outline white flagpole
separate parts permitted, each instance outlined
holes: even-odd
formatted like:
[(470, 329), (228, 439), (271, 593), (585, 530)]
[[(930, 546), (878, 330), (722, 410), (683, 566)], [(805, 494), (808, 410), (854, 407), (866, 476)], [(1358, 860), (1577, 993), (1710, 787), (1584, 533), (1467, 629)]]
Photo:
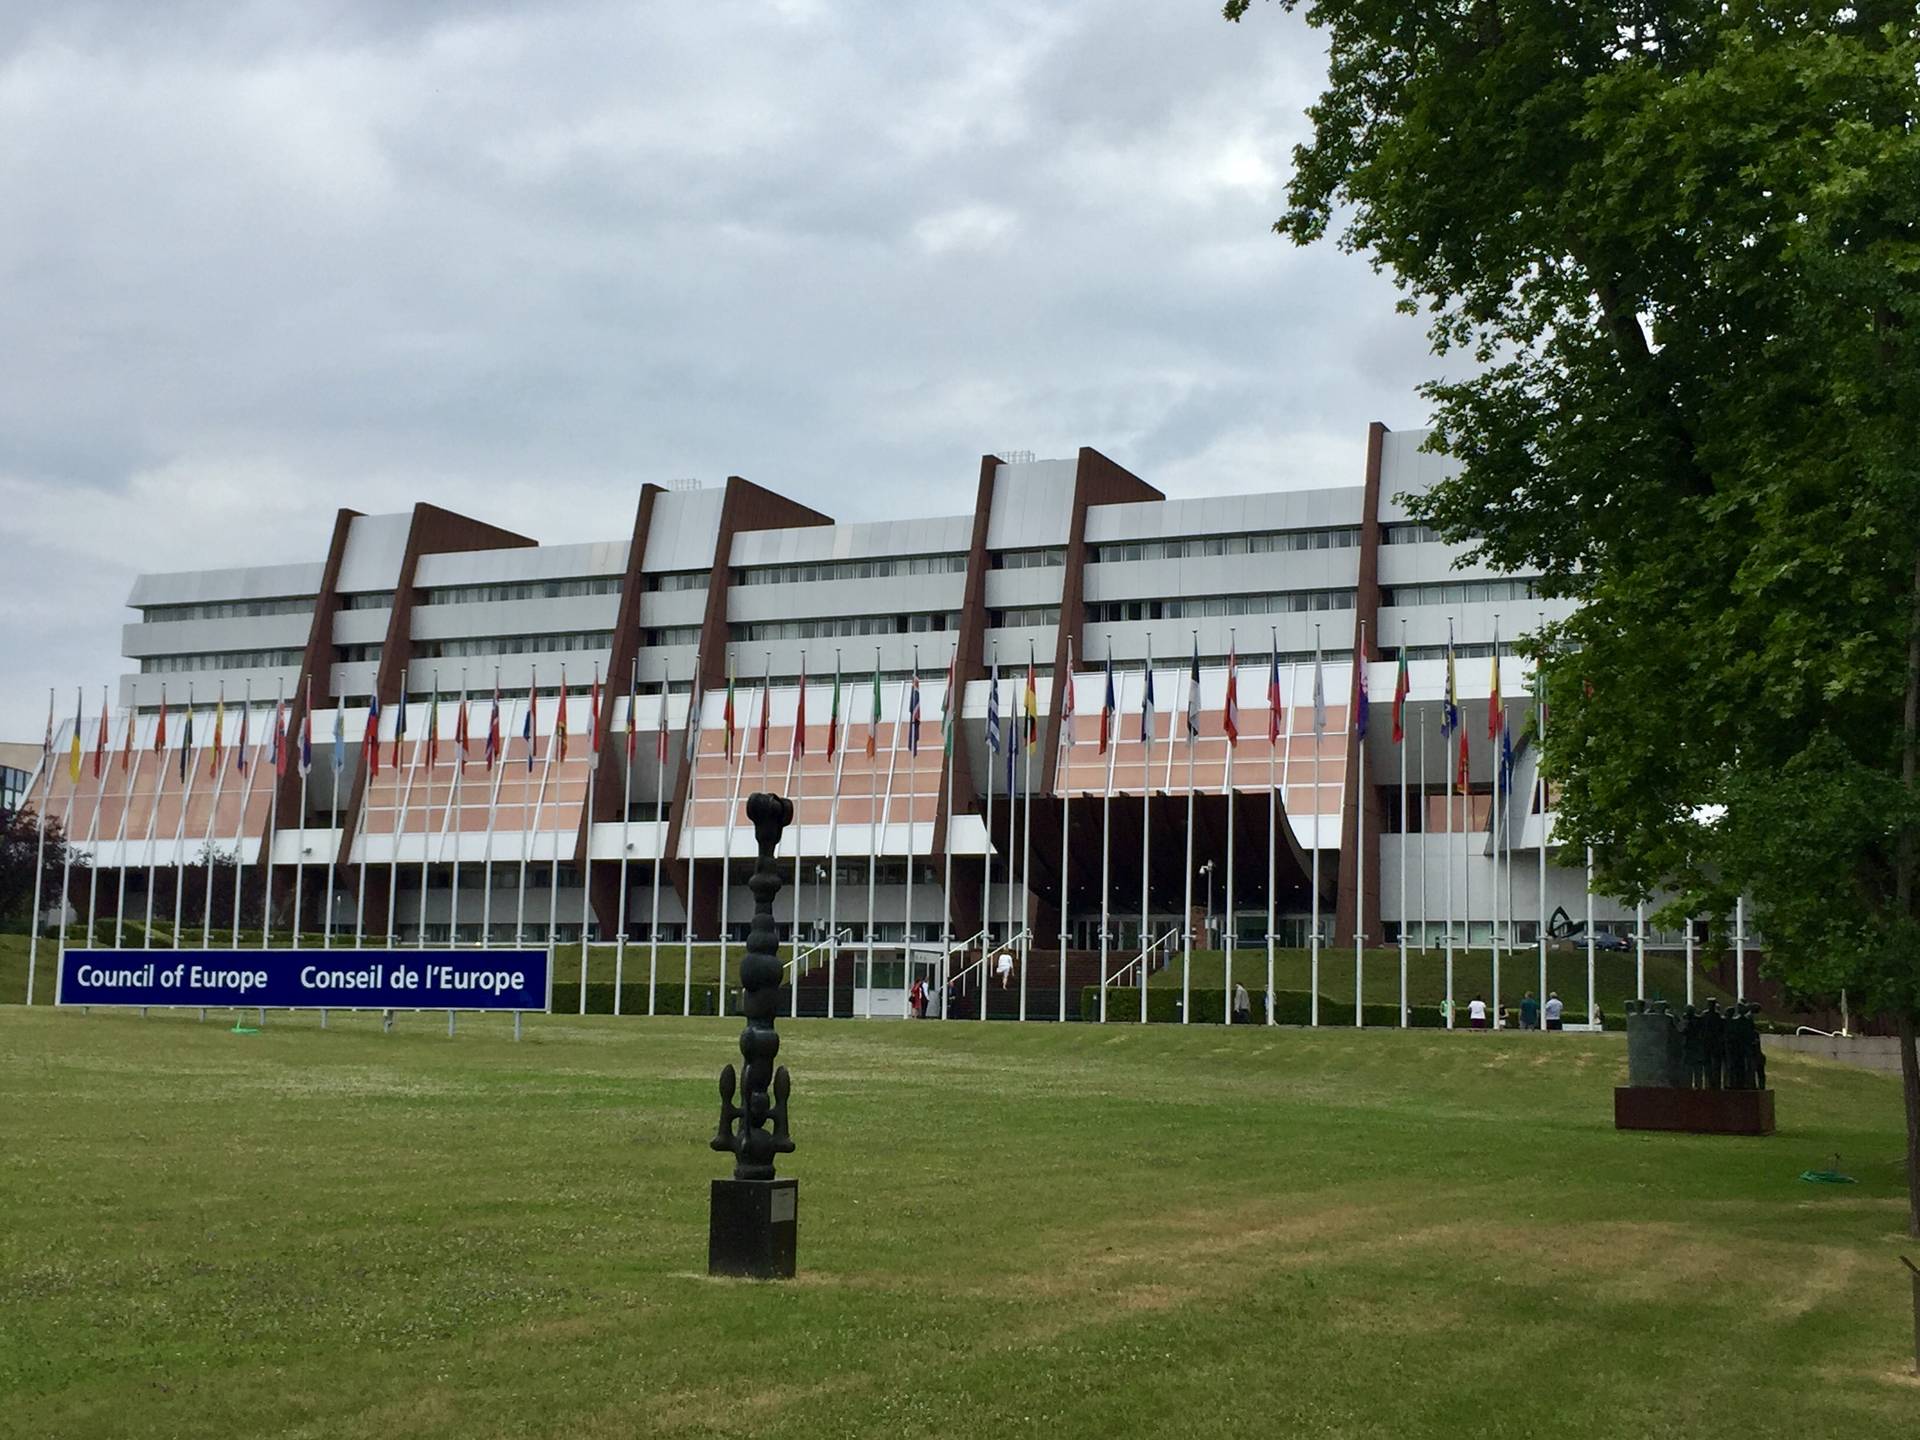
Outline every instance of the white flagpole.
[(460, 905), (460, 855), (463, 833), (464, 773), (467, 761), (467, 741), (470, 737), (469, 710), (468, 667), (462, 665), (461, 697), (454, 730), (455, 762), (451, 788), (450, 811), (443, 829), (441, 852), (443, 859), (448, 855), (447, 832), (451, 832), (449, 935), (449, 949), (457, 948)]
[[(987, 1017), (987, 989), (990, 972), (989, 958), (993, 950), (991, 933), (992, 911), (991, 878), (994, 847), (992, 828), (994, 783), (994, 775), (999, 766), (999, 753), (989, 746), (987, 761), (985, 822), (986, 836), (983, 848), (983, 876), (981, 913), (983, 922), (982, 955), (979, 977), (980, 994), (978, 1019), (983, 1022)], [(997, 724), (998, 702), (997, 643), (993, 655), (990, 704), (995, 714)], [(1104, 956), (1103, 952), (1102, 1013), (1100, 1018), (1105, 1019), (1104, 998)]]
[(1636, 996), (1644, 1001), (1646, 994), (1645, 980), (1644, 909), (1644, 901), (1637, 901), (1636, 906), (1635, 943), (1636, 973)]
[[(1277, 906), (1276, 901), (1278, 832), (1277, 823), (1279, 810), (1275, 782), (1275, 753), (1278, 737), (1276, 732), (1269, 738), (1268, 793), (1268, 862), (1267, 884), (1265, 1022), (1269, 1026), (1275, 1025), (1276, 943)], [(1276, 707), (1278, 700), (1277, 627), (1271, 633), (1270, 679), (1275, 693), (1269, 696), (1269, 707)]]
[(803, 647), (801, 681), (796, 693), (794, 732), (789, 741), (788, 771), (785, 784), (793, 809), (793, 820), (789, 827), (794, 841), (792, 900), (790, 912), (790, 932), (791, 980), (789, 986), (789, 1017), (798, 1019), (798, 989), (800, 978), (802, 876), (804, 857), (801, 805), (804, 793), (805, 769), (805, 739), (802, 718), (804, 711), (807, 669), (805, 651)]
[[(1063, 705), (1063, 698), (1074, 685), (1073, 656), (1073, 639), (1069, 636), (1066, 672), (1054, 680), (1051, 702), (1055, 715), (1060, 716), (1060, 743), (1056, 748), (1056, 774), (1061, 803), (1061, 852), (1059, 912), (1060, 916), (1057, 1021), (1064, 1023), (1068, 1021), (1066, 972), (1070, 924), (1070, 810), (1071, 778), (1068, 773), (1067, 756), (1071, 756), (1072, 744), (1071, 727), (1077, 715), (1077, 702), (1071, 699)], [(1063, 746), (1067, 751), (1066, 757), (1060, 753)]]
[(1315, 705), (1312, 790), (1313, 794), (1312, 874), (1311, 880), (1310, 1023), (1317, 1028), (1319, 1021), (1320, 901), (1320, 873), (1321, 751), (1324, 734), (1324, 676), (1319, 624), (1316, 624), (1315, 667)]
[(114, 950), (122, 947), (127, 854), (128, 819), (136, 782), (144, 756), (142, 751), (134, 750), (134, 735), (136, 730), (137, 707), (130, 704), (127, 708), (126, 730), (123, 737), (122, 754), (127, 758), (128, 772), (116, 832), (117, 866), (117, 885), (114, 920)]
[[(492, 862), (498, 799), (507, 768), (507, 742), (511, 729), (513, 706), (510, 701), (506, 716), (502, 719), (500, 739), (494, 756), (493, 773), (489, 788), (488, 810), (482, 860), (484, 881), (483, 885), (482, 948), (490, 948), (492, 932), (491, 913), (495, 874)], [(499, 668), (496, 664), (494, 691), (496, 698), (499, 692)], [(492, 729), (494, 709), (489, 701), (489, 733)]]
[[(1285, 722), (1284, 745), (1281, 762), (1281, 792), (1290, 805), (1291, 789), (1291, 760), (1296, 721), (1296, 711), (1299, 687), (1299, 660), (1290, 661), (1285, 694)], [(1292, 813), (1288, 809), (1287, 814), (1289, 837), (1293, 832)], [(1274, 639), (1277, 644), (1277, 629)]]
[[(1502, 1015), (1501, 998), (1501, 941), (1499, 899), (1500, 895), (1502, 818), (1501, 811), (1503, 768), (1499, 739), (1495, 737), (1492, 748), (1492, 802), (1490, 808), (1490, 836), (1493, 865), (1489, 897), (1492, 979), (1491, 999), (1494, 1025), (1499, 1026)], [(1496, 687), (1500, 661), (1498, 613), (1494, 617), (1494, 641), (1492, 665)]]
[[(276, 709), (267, 723), (269, 734), (281, 748), (280, 765), (276, 765), (270, 791), (270, 810), (266, 836), (277, 833), (277, 799), (279, 790), (280, 768), (285, 762), (285, 737), (279, 735), (278, 728), (284, 702), (284, 680), (277, 683)], [(270, 948), (272, 923), (271, 917), (273, 866), (270, 844), (263, 835), (262, 848), (264, 886), (263, 891), (262, 948)], [(250, 775), (243, 797), (236, 837), (236, 861), (243, 861), (247, 809), (253, 780)], [(257, 772), (261, 747), (256, 745), (255, 768)], [(236, 876), (236, 901), (239, 897), (238, 870)], [(262, 744), (270, 737), (263, 735)]]
[[(107, 740), (108, 750), (102, 753), (100, 760), (101, 774), (96, 788), (95, 803), (88, 833), (87, 843), (90, 861), (88, 888), (89, 892), (85, 939), (86, 947), (91, 948), (94, 936), (99, 867), (98, 860), (98, 823), (108, 783), (110, 764), (112, 729), (109, 723)], [(107, 705), (108, 687), (103, 686), (103, 711)], [(131, 710), (127, 721), (131, 724)]]
[[(224, 734), (222, 734), (223, 747), (215, 762), (215, 782), (203, 839), (202, 855), (206, 860), (206, 875), (203, 887), (203, 923), (201, 949), (210, 948), (213, 877), (212, 844), (218, 819), (218, 807), (223, 789), (224, 778), (229, 762), (224, 746)], [(224, 723), (224, 706), (222, 701), (219, 714)]]
[[(837, 844), (837, 825), (847, 736), (838, 716), (829, 719), (834, 729), (835, 758), (834, 785), (829, 817), (828, 852), (829, 871), (827, 932), (829, 945), (826, 1011), (827, 1019), (835, 1018), (835, 999), (834, 990), (837, 978), (838, 935), (837, 920), (838, 851)], [(841, 651), (836, 647), (835, 680), (835, 694), (841, 694)], [(951, 848), (949, 844), (949, 876), (951, 863)]]
[(1592, 871), (1593, 867), (1593, 846), (1587, 845), (1585, 856), (1586, 923), (1587, 995), (1587, 1015), (1590, 1022), (1596, 1002), (1596, 948), (1594, 932)]
[[(687, 838), (688, 872), (683, 931), (683, 1017), (691, 1014), (691, 971), (694, 917), (696, 912), (698, 836), (697, 811), (697, 789), (704, 736), (703, 709), (705, 697), (701, 679), (700, 656), (695, 653), (691, 682), (688, 736), (683, 742), (688, 767), (689, 789), (682, 821), (682, 829)], [(731, 743), (731, 717), (727, 721)], [(664, 853), (664, 835), (660, 847)]]
[[(618, 877), (619, 895), (616, 910), (616, 966), (612, 1012), (617, 1017), (621, 1015), (624, 980), (624, 958), (627, 941), (627, 917), (629, 873), (630, 819), (634, 763), (637, 758), (636, 714), (638, 706), (637, 653), (631, 662), (627, 715), (626, 742), (621, 762), (623, 774)], [(663, 717), (666, 701), (664, 683), (659, 704)], [(656, 731), (661, 722), (656, 717)], [(650, 972), (649, 989), (653, 986)]]
[[(1397, 742), (1399, 767), (1399, 804), (1400, 826), (1399, 851), (1399, 1022), (1401, 1028), (1408, 1028), (1410, 1021), (1408, 1003), (1408, 951), (1407, 932), (1409, 911), (1406, 862), (1410, 841), (1411, 827), (1409, 822), (1406, 756), (1407, 727), (1405, 709), (1411, 698), (1410, 680), (1408, 695), (1399, 701), (1401, 708), (1400, 738)], [(1403, 621), (1400, 661), (1406, 663), (1406, 622)]]
[(1008, 744), (1004, 756), (1007, 767), (1006, 803), (1009, 838), (1007, 857), (1007, 881), (1005, 889), (1007, 940), (1008, 953), (1012, 953), (1018, 928), (1015, 917), (1015, 896), (1016, 860), (1019, 848), (1019, 813), (1016, 789), (1017, 755), (1014, 745), (1019, 726), (1018, 720), (1020, 707), (1017, 693), (1006, 717), (1007, 725), (1002, 734)]
[[(1107, 731), (1107, 762), (1102, 814), (1102, 837), (1099, 1020), (1105, 1024), (1107, 1017), (1108, 965), (1111, 891), (1110, 874), (1111, 847), (1110, 842), (1111, 805), (1121, 717), (1124, 682), (1124, 673), (1116, 683), (1112, 706), (1108, 706), (1105, 690), (1102, 695), (1103, 721)], [(1111, 639), (1105, 674), (1111, 678)]]
[(1694, 940), (1691, 914), (1686, 919), (1684, 935), (1684, 961), (1686, 970), (1685, 1003), (1690, 1006), (1695, 1002), (1694, 955)]
[[(391, 833), (390, 880), (386, 924), (386, 948), (394, 948), (397, 937), (397, 899), (401, 841), (406, 825), (412, 786), (426, 738), (423, 733), (409, 758), (405, 782), (401, 789), (400, 799)], [(404, 672), (395, 723), (397, 737), (409, 711)]]
[[(1446, 753), (1449, 733), (1443, 722), (1442, 729), (1443, 752), (1441, 769), (1443, 777), (1443, 840), (1442, 851), (1445, 909), (1444, 947), (1445, 973), (1446, 1028), (1454, 1029), (1454, 968), (1452, 859), (1451, 854), (1453, 831), (1454, 795), (1450, 757)], [(1422, 721), (1423, 796), (1425, 759), (1423, 711)]]
[[(1153, 743), (1157, 734), (1158, 716), (1156, 712), (1146, 727), (1142, 769), (1142, 865), (1139, 975), (1139, 1023), (1148, 1024), (1149, 947), (1151, 943), (1150, 892), (1152, 824), (1150, 816)], [(1147, 666), (1152, 667), (1150, 635), (1147, 642)], [(1185, 978), (1183, 974), (1183, 1022), (1186, 1017)], [(1173, 720), (1169, 715), (1169, 747), (1171, 751)]]
[[(373, 736), (370, 742), (363, 736), (358, 764), (362, 777), (360, 786), (362, 797), (356, 837), (360, 848), (359, 879), (355, 900), (354, 948), (358, 950), (363, 946), (366, 897), (369, 883), (370, 819), (379, 739), (377, 718), (370, 715)], [(377, 699), (377, 695), (369, 695), (369, 710)]]
[[(198, 765), (190, 744), (190, 726), (194, 708), (193, 688), (190, 682), (188, 706), (182, 732), (183, 787), (174, 843), (174, 862), (173, 911), (169, 948), (178, 949), (183, 916), (186, 820)], [(63, 906), (65, 894), (63, 882)]]
[(1545, 1007), (1548, 996), (1548, 969), (1546, 896), (1547, 792), (1543, 766), (1546, 716), (1544, 675), (1536, 678), (1537, 704), (1536, 788), (1540, 815), (1538, 845), (1538, 913), (1537, 936), (1539, 951), (1540, 987), (1540, 1025), (1545, 1030)]
[(312, 721), (311, 694), (311, 680), (309, 676), (306, 686), (305, 705), (299, 739), (289, 736), (289, 742), (295, 745), (294, 760), (300, 771), (296, 850), (296, 879), (294, 905), (291, 929), (291, 949), (301, 949), (302, 931), (303, 881), (305, 865), (305, 837), (308, 800), (308, 773), (311, 767), (306, 738), (310, 734)]
[[(648, 1016), (657, 1014), (657, 983), (659, 952), (659, 913), (662, 873), (667, 862), (666, 842), (667, 766), (656, 738), (656, 817), (650, 905), (649, 946)], [(663, 666), (659, 699), (660, 713), (656, 718), (657, 730), (666, 727), (670, 692), (668, 668)], [(622, 927), (622, 944), (625, 937), (624, 910), (627, 882), (623, 858), (622, 889), (623, 920)], [(697, 677), (689, 694), (690, 705), (698, 688)], [(623, 857), (626, 851), (625, 828), (626, 820), (623, 814)], [(637, 697), (637, 656), (635, 657), (634, 686)], [(686, 730), (683, 728), (683, 749), (686, 748)], [(632, 784), (629, 780), (629, 809)]]
[[(917, 757), (918, 743), (910, 730), (907, 836), (906, 888), (904, 912), (903, 987), (910, 994), (913, 981), (913, 908), (917, 851), (916, 827), (917, 809)], [(913, 646), (912, 672), (917, 678), (918, 670), (917, 646)], [(1022, 967), (1022, 1005), (1024, 1010), (1025, 971)], [(910, 727), (915, 723), (909, 714), (906, 722)], [(910, 699), (903, 699), (903, 707), (910, 704)]]
[[(241, 909), (245, 867), (243, 846), (246, 814), (250, 806), (251, 790), (257, 775), (261, 746), (269, 737), (271, 726), (271, 721), (267, 731), (261, 734), (261, 744), (256, 744), (254, 758), (246, 772), (246, 778), (241, 788), (240, 820), (237, 825), (235, 882), (230, 947), (236, 950), (240, 947)], [(245, 700), (246, 712), (250, 722), (251, 703), (249, 681)]]
[[(730, 891), (731, 851), (740, 791), (743, 783), (747, 746), (743, 739), (731, 782), (723, 836), (722, 880), (719, 913), (720, 946), (718, 1012), (725, 1015), (726, 981), (729, 955), (728, 914)], [(770, 700), (770, 653), (766, 657), (759, 703), (761, 715), (765, 716)]]
[[(1354, 1013), (1356, 1029), (1364, 1027), (1364, 946), (1365, 866), (1364, 862), (1366, 777), (1366, 738), (1356, 733), (1355, 748), (1357, 757), (1356, 802), (1355, 924), (1354, 933), (1355, 961), (1355, 990)], [(1359, 645), (1354, 661), (1356, 667), (1367, 666), (1366, 625), (1363, 619), (1359, 627)], [(1349, 726), (1357, 729), (1356, 716), (1349, 716)]]
[(1428, 786), (1424, 715), (1423, 709), (1418, 718), (1420, 752), (1419, 762), (1420, 838), (1420, 879), (1421, 897), (1420, 920), (1420, 948), (1424, 956), (1429, 947), (1429, 925), (1430, 915), (1428, 878), (1430, 866), (1430, 797)]
[[(531, 819), (527, 814), (524, 796), (524, 778), (519, 809), (522, 841), (516, 907), (515, 946), (524, 945), (524, 920), (527, 882), (534, 834), (538, 829), (552, 757), (550, 744), (543, 758), (540, 777), (536, 787), (536, 797)], [(527, 773), (532, 773), (531, 757), (539, 745), (537, 710), (537, 668), (531, 672), (527, 703), (529, 709), (522, 723), (528, 732)], [(503, 740), (503, 751), (507, 748)]]
[[(156, 750), (158, 765), (154, 783), (154, 791), (146, 834), (146, 878), (142, 949), (151, 948), (152, 925), (156, 884), (157, 832), (157, 816), (161, 798), (164, 791), (170, 756), (166, 747)], [(38, 891), (36, 887), (35, 905), (35, 936), (37, 940)], [(51, 770), (51, 749), (45, 768)], [(164, 708), (165, 698), (163, 686), (162, 704)], [(44, 821), (44, 801), (42, 817)]]
[[(32, 909), (30, 920), (30, 938), (26, 1004), (31, 1006), (37, 963), (37, 949), (40, 927), (47, 811), (50, 801), (56, 734), (54, 724), (56, 691), (49, 687), (49, 716), (39, 776), (42, 792), (38, 821)], [(150, 857), (149, 867), (147, 932), (151, 931), (151, 901), (153, 886)], [(161, 775), (164, 781), (165, 757), (163, 753)], [(151, 832), (148, 850), (151, 858)]]
[[(1191, 1023), (1191, 964), (1193, 936), (1191, 922), (1193, 902), (1195, 817), (1195, 756), (1196, 738), (1190, 731), (1185, 742), (1188, 757), (1185, 868), (1182, 927), (1184, 937), (1181, 992), (1181, 1024)], [(1172, 752), (1172, 728), (1170, 724), (1169, 759)], [(1192, 687), (1193, 681), (1190, 673), (1187, 684)]]
[[(1227, 861), (1225, 899), (1223, 918), (1223, 1023), (1231, 1025), (1234, 966), (1235, 927), (1234, 920), (1235, 880), (1235, 812), (1237, 808), (1233, 780), (1233, 774), (1236, 745), (1230, 741), (1226, 746), (1223, 792), (1227, 808)], [(1237, 655), (1234, 632), (1230, 628), (1230, 662), (1234, 671), (1227, 682), (1234, 687), (1237, 696)]]
[[(72, 818), (79, 805), (79, 783), (70, 771), (70, 787), (67, 811), (63, 817), (63, 828), (68, 830), (67, 843), (63, 846), (62, 875), (56, 956), (64, 954), (68, 928), (67, 912), (70, 907), (71, 866), (75, 850), (70, 826), (64, 823)], [(80, 733), (83, 722), (84, 700), (83, 687), (77, 685), (75, 717), (69, 739), (69, 750)], [(177, 912), (181, 886), (177, 880), (175, 888)], [(178, 918), (176, 913), (174, 947), (178, 945)]]
[[(870, 871), (868, 896), (866, 1018), (872, 1019), (872, 1004), (874, 988), (875, 902), (877, 859), (884, 842), (887, 825), (890, 818), (894, 777), (900, 741), (900, 726), (897, 718), (890, 735), (889, 760), (883, 799), (876, 828), (871, 831), (869, 851)], [(878, 647), (876, 647), (876, 670), (878, 663)]]
[[(1022, 756), (1025, 790), (1024, 813), (1024, 831), (1022, 839), (1021, 930), (1024, 937), (1021, 943), (1019, 1019), (1024, 1022), (1028, 1017), (1029, 985), (1033, 940), (1031, 924), (1025, 923), (1033, 914), (1031, 876), (1032, 822), (1033, 785), (1032, 766), (1034, 747), (1031, 738), (1025, 732), (1025, 719), (1023, 715)], [(1033, 661), (1030, 646), (1030, 669)], [(1027, 700), (1023, 694), (1023, 711)]]
[[(433, 674), (432, 691), (426, 728), (421, 737), (420, 746), (425, 751), (431, 739), (432, 747), (425, 757), (425, 780), (426, 794), (422, 809), (422, 852), (420, 864), (420, 898), (416, 926), (416, 944), (423, 949), (426, 945), (425, 928), (429, 889), (429, 864), (432, 849), (431, 838), (434, 772), (437, 767), (439, 695), (437, 668)], [(443, 830), (447, 816), (443, 810)]]
[[(599, 708), (595, 708), (589, 716), (588, 738), (589, 742), (588, 773), (583, 829), (587, 841), (583, 847), (580, 975), (579, 1014), (586, 1014), (587, 990), (592, 921), (591, 874), (591, 858), (594, 818), (594, 796), (602, 742)], [(599, 672), (596, 660), (594, 688), (589, 692), (590, 708), (598, 686)]]
[[(325, 895), (323, 922), (323, 949), (331, 950), (334, 928), (334, 909), (337, 896), (337, 875), (336, 868), (339, 858), (338, 790), (344, 767), (334, 768), (332, 763), (334, 751), (329, 749), (329, 847), (332, 852), (324, 869)], [(336, 712), (341, 702), (339, 696), (329, 694)]]
[(958, 747), (962, 717), (958, 707), (960, 687), (956, 684), (957, 668), (957, 638), (952, 649), (943, 692), (943, 762), (948, 824), (944, 839), (942, 899), (941, 958), (937, 976), (940, 1019), (947, 1020), (952, 940), (952, 912), (954, 755)]
[[(555, 837), (549, 848), (549, 922), (547, 932), (547, 944), (557, 963), (558, 938), (557, 933), (560, 832), (556, 831)], [(561, 673), (562, 682), (556, 703), (555, 722), (556, 727), (549, 737), (547, 768), (549, 771), (553, 761), (554, 739), (564, 730), (570, 731), (567, 713), (570, 707), (570, 697), (563, 667)], [(543, 800), (547, 773), (543, 770)], [(584, 1003), (584, 969), (582, 979), (582, 1003)]]
[[(1745, 1001), (1744, 972), (1745, 940), (1744, 921), (1744, 894), (1736, 894), (1735, 920), (1736, 1000), (1741, 1002)], [(1640, 998), (1645, 999), (1644, 972), (1644, 933), (1639, 941), (1642, 972), (1639, 989)]]

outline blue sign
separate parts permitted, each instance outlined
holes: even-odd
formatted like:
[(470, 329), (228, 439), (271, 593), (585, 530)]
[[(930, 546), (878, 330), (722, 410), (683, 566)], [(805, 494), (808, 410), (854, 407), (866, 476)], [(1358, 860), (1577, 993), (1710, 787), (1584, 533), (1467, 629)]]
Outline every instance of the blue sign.
[(550, 953), (543, 949), (439, 950), (139, 950), (71, 949), (62, 953), (56, 1002), (63, 1005), (159, 1007), (548, 1011)]

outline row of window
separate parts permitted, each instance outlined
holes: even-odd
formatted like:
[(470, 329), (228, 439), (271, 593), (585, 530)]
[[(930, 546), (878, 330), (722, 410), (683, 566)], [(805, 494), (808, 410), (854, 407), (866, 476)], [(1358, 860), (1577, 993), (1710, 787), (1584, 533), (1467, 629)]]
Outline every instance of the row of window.
[[(1401, 648), (1382, 647), (1378, 657), (1383, 661), (1397, 661), (1403, 652), (1408, 660), (1433, 660), (1444, 659), (1447, 653), (1446, 645), (1420, 645)], [(1452, 648), (1456, 659), (1489, 658), (1493, 655), (1493, 645), (1484, 643), (1459, 643)]]
[(1529, 577), (1470, 581), (1456, 581), (1401, 585), (1383, 589), (1381, 603), (1386, 606), (1452, 605), (1540, 599), (1539, 580)]
[(738, 568), (733, 573), (733, 584), (752, 585), (875, 578), (900, 575), (927, 575), (964, 572), (967, 560), (965, 553), (903, 557), (880, 557), (867, 559), (817, 562)]
[(378, 662), (382, 655), (383, 643), (379, 642), (360, 643), (334, 646), (334, 656), (336, 663), (346, 664), (372, 662)]
[(829, 617), (801, 620), (735, 623), (730, 629), (735, 641), (755, 641), (905, 634), (938, 633), (957, 627), (958, 616), (949, 612), (931, 613)]
[(1108, 622), (1301, 613), (1354, 609), (1357, 593), (1350, 589), (1243, 594), (1170, 599), (1109, 602), (1087, 606), (1089, 622)]
[(466, 637), (424, 642), (416, 646), (415, 657), (421, 659), (441, 659), (582, 651), (606, 650), (611, 647), (612, 633), (609, 629), (586, 632), (564, 632), (523, 635)]
[(1282, 531), (1205, 537), (1191, 537), (1152, 541), (1113, 542), (1094, 547), (1089, 560), (1101, 563), (1350, 548), (1360, 545), (1360, 526), (1327, 529)]
[(1428, 543), (1442, 543), (1442, 538), (1435, 528), (1426, 525), (1410, 523), (1396, 523), (1382, 527), (1382, 544)]
[(1019, 608), (993, 609), (988, 611), (988, 626), (994, 628), (1032, 626), (1050, 626), (1059, 624), (1061, 608), (1056, 605)]
[(344, 594), (340, 597), (339, 604), (341, 609), (350, 611), (384, 609), (392, 608), (394, 596), (393, 591), (374, 591)]
[(140, 660), (140, 674), (159, 674), (206, 671), (256, 669), (299, 666), (304, 652), (299, 648), (281, 648), (277, 649), (213, 652), (146, 657)]
[(464, 603), (481, 603), (535, 599), (546, 599), (618, 593), (622, 584), (622, 576), (598, 576), (427, 588), (417, 592), (417, 603), (424, 605)]
[(995, 552), (991, 558), (991, 568), (998, 570), (1059, 567), (1065, 564), (1065, 547), (1044, 547), (1044, 548)]
[(710, 581), (710, 571), (704, 569), (653, 574), (648, 576), (648, 589), (657, 592), (679, 592), (708, 589)]
[(665, 647), (697, 644), (702, 630), (700, 625), (649, 628), (643, 631), (643, 643), (649, 647)]
[(141, 614), (145, 623), (168, 623), (199, 620), (266, 616), (288, 614), (311, 614), (316, 603), (313, 596), (305, 596), (168, 605), (146, 607)]

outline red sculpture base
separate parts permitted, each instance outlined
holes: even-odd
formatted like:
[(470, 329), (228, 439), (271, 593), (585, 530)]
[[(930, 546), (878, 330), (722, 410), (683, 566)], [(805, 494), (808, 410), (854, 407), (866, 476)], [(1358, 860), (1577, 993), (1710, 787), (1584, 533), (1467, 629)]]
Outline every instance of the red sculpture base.
[(1617, 1087), (1614, 1092), (1616, 1129), (1759, 1136), (1770, 1135), (1775, 1131), (1774, 1096), (1772, 1090), (1719, 1090), (1648, 1087)]

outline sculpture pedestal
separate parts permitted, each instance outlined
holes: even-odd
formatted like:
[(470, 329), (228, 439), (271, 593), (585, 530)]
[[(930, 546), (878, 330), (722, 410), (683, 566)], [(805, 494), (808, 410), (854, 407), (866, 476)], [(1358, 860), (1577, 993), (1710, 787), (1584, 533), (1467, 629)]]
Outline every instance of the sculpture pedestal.
[(709, 1275), (763, 1279), (792, 1278), (796, 1272), (797, 1180), (790, 1178), (769, 1181), (721, 1179), (711, 1181), (710, 1204)]
[(1614, 1092), (1616, 1129), (1669, 1131), (1702, 1134), (1771, 1135), (1775, 1129), (1774, 1093), (1770, 1090), (1715, 1090), (1656, 1087), (1617, 1087)]

